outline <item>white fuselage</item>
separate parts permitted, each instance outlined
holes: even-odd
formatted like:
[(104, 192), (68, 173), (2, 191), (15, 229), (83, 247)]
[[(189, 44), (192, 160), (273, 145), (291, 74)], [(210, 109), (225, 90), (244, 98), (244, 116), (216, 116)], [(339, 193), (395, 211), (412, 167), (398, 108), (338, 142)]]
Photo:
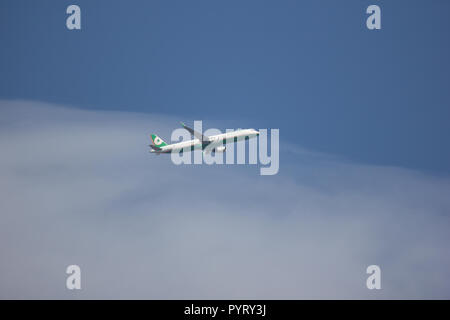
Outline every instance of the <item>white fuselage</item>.
[[(215, 147), (222, 147), (224, 144), (252, 138), (258, 136), (259, 132), (253, 129), (244, 129), (220, 134), (212, 136), (209, 136), (207, 141), (205, 141), (208, 146), (209, 150), (215, 149)], [(178, 152), (182, 150), (191, 151), (199, 149), (203, 149), (204, 145), (202, 143), (199, 139), (192, 139), (194, 140), (185, 141), (168, 145), (161, 147), (161, 150), (159, 151), (152, 150), (152, 152), (163, 153)]]

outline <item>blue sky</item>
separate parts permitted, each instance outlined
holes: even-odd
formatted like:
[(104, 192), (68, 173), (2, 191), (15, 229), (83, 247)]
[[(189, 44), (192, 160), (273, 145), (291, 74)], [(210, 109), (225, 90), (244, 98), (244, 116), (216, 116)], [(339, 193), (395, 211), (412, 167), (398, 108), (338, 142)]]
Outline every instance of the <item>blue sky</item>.
[[(366, 299), (450, 298), (450, 195), (449, 104), (450, 48), (449, 1), (288, 1), (197, 1), (42, 1), (3, 0), (0, 6), (0, 298), (59, 298), (290, 299)], [(154, 131), (167, 140), (180, 121), (192, 124), (192, 120), (203, 120), (203, 128), (280, 128), (280, 172), (274, 176), (260, 176), (259, 165), (175, 166), (168, 157), (148, 154), (149, 134)], [(65, 290), (65, 269), (69, 264), (80, 264), (83, 276), (81, 293)], [(67, 5), (77, 3), (82, 9), (82, 31), (68, 31), (65, 26)], [(382, 30), (370, 31), (365, 27), (367, 5), (377, 3), (382, 9)], [(366, 289), (366, 266), (378, 264), (382, 271), (382, 290)]]
[[(447, 140), (450, 134), (449, 111), (450, 40), (447, 33), (450, 28), (448, 1), (249, 1), (75, 1), (82, 9), (82, 31), (68, 31), (65, 26), (65, 8), (74, 1), (7, 1), (1, 3), (0, 98), (37, 100), (75, 106), (88, 109), (121, 110), (175, 115), (184, 121), (201, 120), (221, 120), (235, 127), (280, 128), (281, 139), (315, 151), (340, 155), (358, 162), (406, 167), (444, 175), (450, 173), (450, 151)], [(365, 27), (366, 7), (374, 2), (382, 8), (382, 31), (370, 31)]]

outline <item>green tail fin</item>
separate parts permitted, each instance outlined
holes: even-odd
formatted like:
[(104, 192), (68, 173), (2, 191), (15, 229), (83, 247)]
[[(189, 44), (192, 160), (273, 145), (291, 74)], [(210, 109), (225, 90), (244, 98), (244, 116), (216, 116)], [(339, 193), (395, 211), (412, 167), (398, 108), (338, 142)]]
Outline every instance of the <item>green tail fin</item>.
[(167, 145), (167, 143), (166, 143), (158, 136), (154, 134), (151, 134), (151, 138), (153, 143), (156, 147), (162, 147)]

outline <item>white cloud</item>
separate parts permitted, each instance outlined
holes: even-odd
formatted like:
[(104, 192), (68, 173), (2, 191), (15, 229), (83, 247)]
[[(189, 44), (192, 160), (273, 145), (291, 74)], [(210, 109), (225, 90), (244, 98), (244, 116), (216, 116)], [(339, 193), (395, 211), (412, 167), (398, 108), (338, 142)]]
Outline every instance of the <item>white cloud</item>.
[[(404, 169), (361, 165), (291, 147), (282, 149), (280, 172), (277, 176), (260, 176), (256, 166), (174, 166), (169, 156), (148, 154), (149, 132), (157, 132), (167, 139), (179, 119), (135, 113), (81, 110), (28, 101), (0, 101), (0, 298), (290, 298), (450, 298), (450, 257), (449, 236), (450, 183), (448, 179), (434, 177)], [(76, 292), (65, 290), (65, 267), (76, 263), (82, 268), (82, 291)], [(366, 287), (366, 267), (371, 264), (379, 264), (382, 271), (382, 291), (369, 291)]]

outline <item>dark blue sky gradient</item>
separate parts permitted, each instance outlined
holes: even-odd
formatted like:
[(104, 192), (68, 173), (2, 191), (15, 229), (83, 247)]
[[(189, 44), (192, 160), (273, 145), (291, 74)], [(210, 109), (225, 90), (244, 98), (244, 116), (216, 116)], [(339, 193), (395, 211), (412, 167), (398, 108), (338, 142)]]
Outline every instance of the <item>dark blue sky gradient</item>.
[[(44, 1), (2, 0), (0, 6), (0, 98), (40, 100), (85, 108), (134, 111), (175, 115), (187, 122), (197, 119), (206, 121), (223, 119), (237, 127), (280, 128), (281, 143), (287, 141), (312, 150), (336, 154), (364, 163), (408, 167), (447, 176), (450, 172), (449, 126), (450, 112), (450, 1), (386, 1), (366, 0), (330, 1), (192, 0), (186, 1), (81, 1)], [(382, 31), (370, 31), (365, 27), (366, 9), (369, 4), (380, 4), (382, 12)], [(66, 9), (69, 4), (78, 4), (82, 11), (82, 31), (70, 31), (65, 28)]]

